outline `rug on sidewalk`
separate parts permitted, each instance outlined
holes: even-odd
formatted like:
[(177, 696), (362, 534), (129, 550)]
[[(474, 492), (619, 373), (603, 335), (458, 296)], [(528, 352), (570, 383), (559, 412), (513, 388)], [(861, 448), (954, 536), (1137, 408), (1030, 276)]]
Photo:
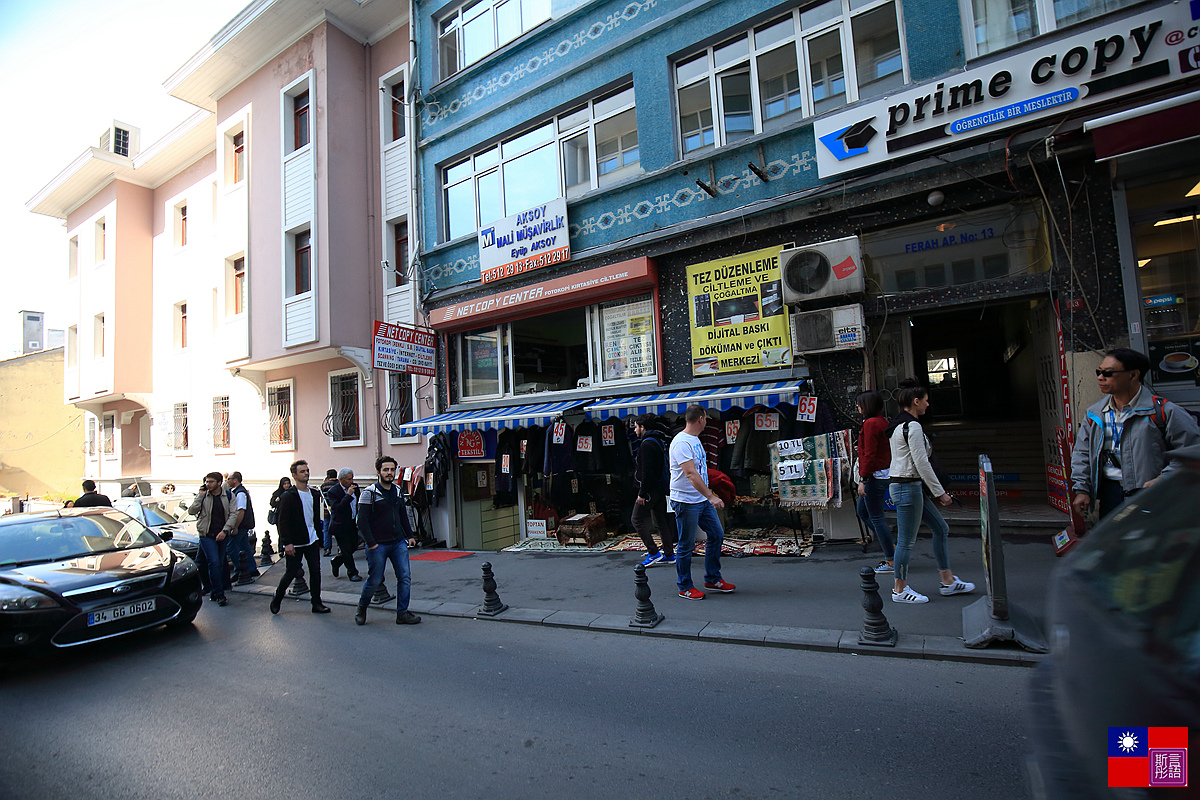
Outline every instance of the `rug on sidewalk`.
[(442, 550), (421, 553), (417, 555), (410, 555), (410, 561), (420, 561), (443, 562), (452, 560), (461, 557), (473, 555), (473, 553), (460, 551)]
[[(808, 557), (813, 551), (813, 544), (790, 536), (778, 536), (782, 532), (789, 532), (788, 528), (764, 528), (760, 529), (735, 529), (730, 531), (722, 546), (722, 555), (734, 557), (761, 556), (789, 556)], [(548, 552), (561, 553), (646, 552), (645, 546), (637, 534), (629, 534), (623, 537), (606, 540), (591, 547), (575, 545), (562, 546), (555, 538), (529, 538), (507, 548), (503, 552)], [(702, 540), (697, 542), (693, 553), (701, 558), (705, 551), (705, 544)]]

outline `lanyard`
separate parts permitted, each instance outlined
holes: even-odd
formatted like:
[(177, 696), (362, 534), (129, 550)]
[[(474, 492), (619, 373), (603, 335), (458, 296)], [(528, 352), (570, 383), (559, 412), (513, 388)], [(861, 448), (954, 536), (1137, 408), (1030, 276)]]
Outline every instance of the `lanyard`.
[(1114, 452), (1120, 452), (1121, 448), (1121, 440), (1123, 428), (1123, 424), (1118, 424), (1118, 420), (1115, 412), (1111, 407), (1108, 411), (1110, 424), (1110, 428)]

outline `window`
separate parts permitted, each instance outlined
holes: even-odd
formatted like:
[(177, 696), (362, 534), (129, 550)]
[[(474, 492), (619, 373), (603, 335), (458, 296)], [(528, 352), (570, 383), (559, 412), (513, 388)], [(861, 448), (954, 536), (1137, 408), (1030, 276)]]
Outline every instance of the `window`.
[(235, 316), (245, 313), (247, 298), (247, 284), (245, 258), (240, 256), (227, 261), (226, 306), (226, 316)]
[(308, 144), (310, 139), (309, 122), (309, 93), (306, 89), (291, 98), (293, 123), (293, 150), (297, 150)]
[(963, 0), (963, 16), (968, 46), (974, 45), (974, 56), (984, 55), (1066, 26), (1102, 15), (1133, 4), (1127, 0)]
[(93, 358), (102, 360), (105, 356), (105, 339), (106, 335), (105, 314), (99, 314), (94, 317), (93, 330)]
[(654, 312), (650, 293), (582, 308), (569, 309), (457, 335), (459, 399), (477, 399), (574, 389), (581, 386), (640, 382), (653, 379), (657, 376)]
[(414, 421), (413, 404), (413, 387), (411, 374), (399, 372), (388, 372), (387, 405), (383, 416), (382, 427), (393, 436), (398, 435), (401, 425)]
[(186, 302), (182, 302), (174, 305), (174, 344), (177, 349), (186, 349), (188, 345), (188, 311)]
[(231, 446), (229, 396), (219, 396), (213, 398), (212, 404), (213, 420), (213, 446), (217, 449), (229, 449)]
[(235, 184), (240, 183), (246, 176), (246, 167), (245, 136), (244, 131), (239, 131), (232, 136), (231, 182)]
[(404, 80), (398, 80), (389, 87), (388, 93), (390, 97), (389, 120), (390, 141), (397, 141), (405, 136), (404, 91)]
[(346, 370), (329, 374), (329, 412), (323, 426), (324, 431), (334, 445), (362, 444), (360, 412), (360, 383), (358, 370)]
[(392, 270), (386, 277), (386, 285), (389, 289), (402, 287), (408, 283), (407, 271), (408, 267), (408, 228), (406, 222), (391, 223), (392, 243), (392, 258), (390, 262)]
[(104, 218), (100, 218), (95, 224), (95, 263), (100, 263), (104, 261), (106, 257), (106, 223)]
[(113, 131), (113, 152), (118, 155), (129, 157), (130, 151), (130, 132), (126, 129), (114, 126)]
[(78, 258), (79, 246), (78, 235), (69, 239), (68, 252), (68, 278), (73, 279), (77, 277), (78, 273)]
[(267, 401), (269, 421), (269, 439), (271, 447), (289, 449), (294, 446), (292, 421), (293, 415), (292, 390), (293, 386), (291, 381), (286, 381), (267, 384)]
[(115, 438), (115, 413), (104, 413), (102, 417), (102, 452), (105, 457), (112, 457), (116, 455)]
[(438, 22), (439, 58), (440, 77), (445, 79), (479, 60), (551, 17), (551, 0), (472, 0)]
[(188, 238), (188, 209), (186, 203), (181, 203), (175, 207), (175, 229), (176, 233), (175, 240), (176, 246), (181, 247), (186, 246)]
[(67, 330), (66, 343), (66, 350), (67, 368), (72, 369), (78, 367), (78, 326), (69, 326)]
[(186, 403), (178, 403), (173, 405), (173, 427), (170, 445), (172, 450), (177, 452), (187, 451), (189, 447), (188, 430), (188, 408)]
[[(820, 4), (796, 10), (674, 63), (681, 150), (684, 155), (724, 146), (870, 96), (881, 95), (905, 83), (904, 62), (895, 0), (826, 0)], [(843, 52), (843, 42), (853, 43), (850, 52)]]
[(302, 230), (292, 235), (291, 262), (291, 268), (288, 278), (288, 295), (293, 296), (307, 293), (311, 288), (311, 234), (309, 230)]
[(86, 454), (89, 459), (94, 459), (97, 454), (97, 444), (99, 420), (93, 415), (87, 415), (86, 440)]
[(596, 188), (607, 186), (641, 172), (634, 90), (631, 85), (586, 102), (535, 128), (521, 133), (443, 170), (443, 193), (447, 241), (472, 234), (482, 226), (560, 197), (574, 197)]

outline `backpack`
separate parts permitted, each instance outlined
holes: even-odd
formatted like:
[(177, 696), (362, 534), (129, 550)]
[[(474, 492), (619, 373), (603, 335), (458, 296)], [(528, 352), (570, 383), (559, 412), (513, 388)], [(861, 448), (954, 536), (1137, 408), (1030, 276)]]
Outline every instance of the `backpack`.
[[(1165, 412), (1165, 399), (1157, 395), (1152, 395), (1153, 409), (1151, 416), (1151, 420), (1159, 430), (1165, 445), (1167, 438)], [(1180, 410), (1185, 412), (1192, 416), (1197, 425), (1200, 426), (1200, 412), (1193, 411), (1179, 406)]]
[[(663, 495), (669, 497), (670, 495), (670, 466), (668, 458), (667, 449), (660, 438), (653, 436), (647, 436), (646, 439), (654, 443), (659, 447), (661, 455), (662, 471), (659, 478), (660, 486)], [(653, 480), (652, 476), (643, 476), (647, 480)]]
[(241, 522), (237, 529), (240, 531), (252, 530), (255, 526), (255, 517), (251, 497), (244, 485), (239, 485), (239, 487), (230, 494), (230, 499), (234, 499), (233, 496), (239, 493), (244, 493), (246, 497), (246, 508)]

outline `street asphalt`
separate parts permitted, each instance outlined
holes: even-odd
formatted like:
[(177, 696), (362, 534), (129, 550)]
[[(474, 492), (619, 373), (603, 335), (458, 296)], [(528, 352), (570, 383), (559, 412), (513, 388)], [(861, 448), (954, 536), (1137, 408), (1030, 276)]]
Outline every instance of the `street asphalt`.
[[(967, 648), (963, 641), (963, 608), (987, 596), (980, 538), (952, 537), (949, 541), (951, 567), (960, 578), (977, 584), (972, 594), (943, 597), (937, 592), (938, 576), (930, 538), (922, 534), (914, 548), (909, 583), (931, 599), (924, 605), (904, 605), (891, 602), (892, 574), (877, 575), (883, 614), (899, 634), (894, 648), (858, 643), (865, 618), (859, 568), (878, 564), (882, 556), (876, 543), (866, 555), (857, 544), (832, 544), (819, 547), (808, 557), (759, 556), (722, 559), (722, 577), (738, 587), (732, 594), (709, 592), (702, 602), (678, 598), (675, 567), (662, 565), (647, 570), (653, 606), (665, 619), (651, 629), (629, 625), (637, 610), (634, 567), (645, 555), (639, 552), (591, 553), (472, 552), (445, 562), (412, 560), (412, 610), (418, 614), (598, 630), (610, 632), (910, 658), (967, 661), (1030, 667), (1044, 656), (1024, 650), (1011, 641), (997, 641), (982, 649)], [(1030, 537), (1015, 537), (1003, 543), (1008, 602), (1028, 612), (1042, 629), (1046, 592), (1056, 560), (1051, 543)], [(329, 605), (356, 605), (363, 584), (332, 577), (324, 558), (322, 599)], [(491, 563), (500, 600), (508, 609), (493, 617), (478, 613), (484, 602), (482, 565)], [(282, 574), (279, 561), (253, 584), (236, 590), (270, 596)], [(282, 613), (308, 612), (308, 597), (285, 602)], [(395, 607), (372, 606), (367, 619), (390, 619)], [(703, 585), (703, 560), (693, 559), (693, 578), (697, 586)], [(361, 573), (366, 574), (364, 551), (355, 554)], [(395, 579), (389, 568), (384, 582), (394, 593)], [(412, 555), (447, 551), (412, 549)]]

